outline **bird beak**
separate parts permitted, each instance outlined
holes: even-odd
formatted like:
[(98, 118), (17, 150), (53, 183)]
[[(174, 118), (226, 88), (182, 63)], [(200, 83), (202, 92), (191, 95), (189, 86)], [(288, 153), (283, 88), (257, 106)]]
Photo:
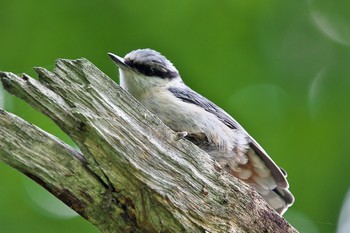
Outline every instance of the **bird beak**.
[(108, 53), (109, 56), (118, 67), (122, 69), (130, 69), (130, 66), (129, 66), (125, 63), (123, 58), (116, 55), (112, 53)]

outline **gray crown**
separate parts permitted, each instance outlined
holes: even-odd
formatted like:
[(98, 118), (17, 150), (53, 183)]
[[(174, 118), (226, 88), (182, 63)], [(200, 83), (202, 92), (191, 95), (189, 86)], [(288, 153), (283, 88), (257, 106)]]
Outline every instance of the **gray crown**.
[(147, 76), (153, 76), (163, 78), (174, 78), (179, 76), (179, 72), (167, 58), (158, 52), (151, 49), (139, 49), (131, 52), (126, 55), (124, 59), (125, 64), (126, 64), (138, 72)]

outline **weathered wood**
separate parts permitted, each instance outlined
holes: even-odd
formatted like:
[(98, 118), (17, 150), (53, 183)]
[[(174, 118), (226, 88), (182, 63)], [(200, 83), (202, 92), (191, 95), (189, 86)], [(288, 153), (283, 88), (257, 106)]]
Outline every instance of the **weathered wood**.
[(35, 69), (39, 76), (39, 81), (26, 75), (20, 76), (6, 72), (0, 72), (1, 80), (6, 90), (24, 100), (36, 109), (47, 115), (66, 133), (75, 141), (84, 156), (56, 138), (15, 116), (4, 111), (0, 112), (0, 160), (14, 167), (32, 178), (97, 227), (103, 232), (298, 232), (268, 206), (256, 192), (238, 180), (227, 174), (204, 152), (190, 142), (177, 138), (176, 133), (172, 131), (109, 78), (86, 59), (77, 60), (58, 60), (52, 73), (40, 67)]

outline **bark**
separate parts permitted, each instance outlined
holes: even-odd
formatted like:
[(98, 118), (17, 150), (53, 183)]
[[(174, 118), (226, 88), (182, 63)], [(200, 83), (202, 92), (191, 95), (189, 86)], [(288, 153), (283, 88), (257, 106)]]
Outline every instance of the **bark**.
[(60, 199), (103, 232), (298, 232), (280, 216), (251, 188), (224, 172), (210, 156), (188, 141), (177, 137), (176, 133), (171, 130), (102, 72), (86, 59), (72, 60), (61, 59), (56, 62), (56, 66), (52, 72), (42, 68), (34, 68), (39, 76), (38, 80), (25, 75), (20, 76), (7, 72), (0, 72), (0, 77), (5, 89), (28, 103), (34, 108), (51, 118), (65, 133), (71, 137), (79, 148), (79, 151), (67, 145), (60, 140), (14, 115), (0, 110), (0, 160), (27, 175)]

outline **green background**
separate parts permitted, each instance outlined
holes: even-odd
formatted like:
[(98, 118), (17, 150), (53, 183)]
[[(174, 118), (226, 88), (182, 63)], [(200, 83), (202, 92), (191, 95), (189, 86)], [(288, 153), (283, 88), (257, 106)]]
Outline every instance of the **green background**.
[[(107, 56), (108, 51), (123, 56), (131, 50), (148, 47), (159, 51), (174, 63), (187, 84), (223, 108), (240, 122), (270, 154), (276, 162), (288, 172), (290, 185), (296, 201), (284, 216), (301, 232), (335, 232), (339, 226), (338, 219), (349, 188), (350, 114), (349, 102), (350, 96), (350, 1), (334, 1), (224, 0), (179, 0), (175, 1), (113, 0), (58, 1), (36, 0), (0, 0), (0, 70), (36, 75), (31, 68), (38, 65), (52, 70), (55, 59), (85, 57), (94, 63), (104, 72), (117, 81), (117, 70)], [(12, 233), (23, 232), (97, 232), (96, 228), (83, 219), (76, 216), (34, 183), (10, 167), (0, 163), (0, 232)], [(23, 102), (9, 95), (0, 86), (0, 107), (14, 113), (65, 140), (71, 142), (48, 118), (37, 112)], [(349, 216), (340, 226), (350, 221)]]

